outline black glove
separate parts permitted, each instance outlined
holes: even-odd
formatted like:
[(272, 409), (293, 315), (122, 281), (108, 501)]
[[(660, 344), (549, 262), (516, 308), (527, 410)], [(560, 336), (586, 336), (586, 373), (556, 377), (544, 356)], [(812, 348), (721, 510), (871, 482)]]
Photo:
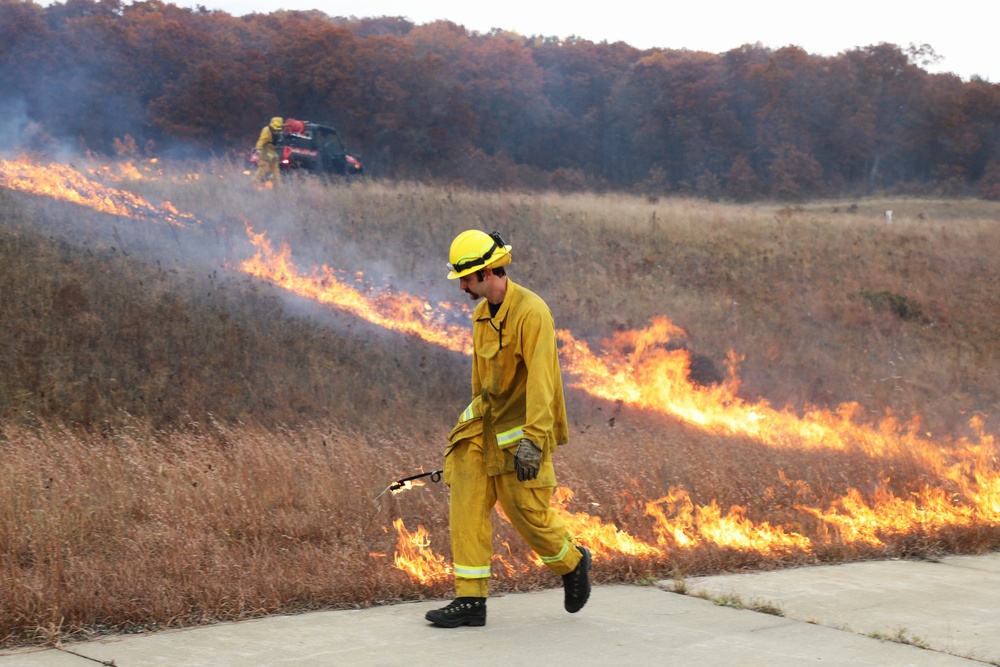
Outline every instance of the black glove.
[(514, 463), (518, 478), (521, 482), (535, 479), (538, 475), (541, 462), (542, 450), (530, 440), (523, 438), (519, 442), (518, 448), (515, 454)]

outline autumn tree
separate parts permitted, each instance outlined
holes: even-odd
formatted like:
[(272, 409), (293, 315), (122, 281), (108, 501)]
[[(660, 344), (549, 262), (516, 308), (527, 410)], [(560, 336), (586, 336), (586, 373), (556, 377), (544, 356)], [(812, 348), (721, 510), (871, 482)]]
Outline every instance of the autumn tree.
[(728, 169), (735, 155), (742, 150), (743, 129), (730, 104), (731, 95), (725, 84), (726, 72), (722, 60), (717, 55), (680, 52), (656, 52), (642, 58), (631, 67), (616, 91), (612, 129), (620, 133), (627, 148), (625, 157), (631, 166), (619, 175), (630, 179), (655, 167), (664, 170), (668, 181), (675, 186), (692, 185), (699, 179), (705, 182), (708, 174), (718, 179)]
[(320, 10), (260, 12), (237, 18), (225, 12), (183, 8), (158, 0), (68, 0), (43, 7), (23, 0), (0, 0), (0, 104), (15, 128), (33, 127), (32, 141), (58, 140), (109, 153), (128, 135), (143, 145), (182, 145), (188, 150), (245, 151), (267, 118), (278, 115), (334, 125), (364, 158), (370, 173), (497, 185), (567, 188), (606, 187), (662, 192), (681, 191), (706, 196), (798, 198), (823, 193), (872, 192), (876, 189), (951, 192), (992, 191), (996, 164), (1000, 163), (1000, 85), (924, 71), (936, 56), (928, 46), (872, 45), (825, 58), (791, 45), (776, 50), (753, 43), (719, 54), (591, 42), (583, 39), (520, 35), (496, 29), (484, 35), (444, 20), (418, 26), (402, 17), (332, 17)]
[[(349, 111), (358, 100), (354, 99), (356, 83), (353, 72), (359, 41), (345, 28), (336, 26), (326, 21), (318, 21), (302, 15), (294, 14), (284, 20), (280, 30), (275, 32), (266, 55), (266, 65), (270, 83), (270, 92), (276, 97), (284, 115), (326, 123), (339, 124), (348, 116)], [(276, 107), (271, 115), (280, 115)]]
[(23, 89), (33, 115), (44, 120), (47, 131), (56, 136), (80, 141), (82, 148), (104, 150), (109, 148), (114, 137), (141, 133), (145, 116), (144, 99), (137, 91), (137, 71), (127, 32), (115, 8), (120, 3), (92, 2), (85, 0), (72, 0), (53, 9), (62, 22), (53, 21), (53, 32), (46, 44), (35, 47), (29, 66), (45, 75), (33, 77)]
[(968, 132), (975, 137), (974, 148), (968, 157), (967, 172), (970, 179), (974, 181), (984, 177), (989, 170), (989, 164), (1000, 162), (1000, 85), (975, 78), (962, 86), (961, 94), (956, 101), (964, 110), (968, 125)]
[(0, 0), (0, 114), (8, 119), (5, 128), (6, 137), (0, 139), (0, 148), (6, 148), (17, 143), (31, 122), (28, 114), (33, 115), (32, 102), (35, 84), (34, 73), (38, 71), (46, 56), (45, 51), (38, 46), (47, 44), (50, 34), (39, 5), (11, 0)]
[(749, 158), (742, 153), (735, 158), (724, 178), (724, 186), (726, 195), (738, 201), (749, 201), (760, 195), (760, 182), (751, 165)]
[(995, 200), (1000, 200), (1000, 161), (989, 160), (985, 166), (983, 175), (978, 182), (978, 191), (980, 196), (986, 199)]
[(256, 125), (263, 126), (279, 107), (276, 97), (270, 91), (262, 54), (250, 54), (249, 57), (202, 63), (188, 70), (178, 80), (165, 83), (162, 95), (150, 103), (148, 109), (151, 123), (165, 134), (191, 143), (222, 152), (246, 139), (245, 128)]
[(452, 158), (468, 146), (474, 123), (473, 114), (455, 82), (442, 71), (445, 66), (442, 58), (431, 52), (417, 52), (408, 41), (391, 36), (366, 39), (356, 54), (357, 84), (361, 103), (354, 108), (364, 113), (353, 120), (353, 135), (359, 137), (370, 150), (366, 155), (379, 162), (385, 173), (423, 177), (435, 174), (449, 174)]
[(781, 146), (776, 149), (775, 158), (769, 168), (772, 195), (781, 200), (799, 200), (821, 193), (823, 177), (822, 169), (818, 162), (810, 155), (793, 146)]
[(613, 44), (598, 44), (582, 39), (565, 39), (535, 37), (528, 42), (533, 58), (544, 73), (543, 92), (553, 112), (553, 123), (550, 131), (540, 139), (538, 166), (545, 169), (573, 168), (584, 169), (590, 164), (600, 177), (608, 175), (602, 167), (605, 163), (605, 155), (614, 150), (607, 128), (610, 120), (610, 101), (616, 84), (639, 55), (640, 51), (621, 42)]
[(910, 57), (897, 46), (884, 43), (846, 52), (833, 62), (830, 73), (841, 82), (843, 92), (837, 99), (841, 122), (853, 125), (852, 137), (864, 160), (864, 175), (867, 192), (872, 192), (877, 185), (906, 179), (912, 175), (912, 165), (906, 161), (906, 151), (913, 148), (914, 133), (924, 98), (923, 90), (927, 75), (910, 61)]

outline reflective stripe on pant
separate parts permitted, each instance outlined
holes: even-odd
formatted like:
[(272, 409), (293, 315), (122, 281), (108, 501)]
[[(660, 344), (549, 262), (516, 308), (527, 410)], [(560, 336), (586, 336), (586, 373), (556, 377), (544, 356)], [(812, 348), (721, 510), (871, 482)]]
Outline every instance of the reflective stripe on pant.
[(450, 528), (457, 597), (487, 597), (493, 549), (490, 515), (498, 500), (512, 525), (552, 572), (558, 575), (567, 574), (575, 569), (581, 555), (559, 515), (550, 506), (553, 488), (529, 488), (517, 480), (516, 473), (487, 476), (481, 435), (461, 440), (446, 456), (444, 478), (450, 489)]

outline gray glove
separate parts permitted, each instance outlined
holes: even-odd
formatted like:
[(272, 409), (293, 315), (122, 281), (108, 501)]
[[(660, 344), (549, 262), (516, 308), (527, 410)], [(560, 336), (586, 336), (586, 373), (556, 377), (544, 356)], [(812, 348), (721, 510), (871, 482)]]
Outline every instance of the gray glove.
[(521, 438), (514, 459), (514, 464), (518, 479), (521, 482), (535, 479), (538, 475), (541, 462), (542, 450), (529, 439)]

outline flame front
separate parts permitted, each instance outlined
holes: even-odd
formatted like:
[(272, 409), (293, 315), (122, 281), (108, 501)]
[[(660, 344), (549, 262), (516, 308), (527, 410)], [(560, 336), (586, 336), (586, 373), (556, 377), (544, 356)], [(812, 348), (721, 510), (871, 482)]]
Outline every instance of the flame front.
[(26, 158), (14, 161), (0, 160), (0, 185), (11, 189), (73, 203), (108, 214), (144, 220), (160, 220), (179, 227), (185, 227), (183, 220), (197, 222), (193, 216), (179, 213), (168, 201), (157, 207), (141, 197), (126, 191), (107, 187), (89, 178), (70, 166), (53, 163), (44, 166), (36, 164)]
[[(596, 558), (618, 554), (657, 559), (707, 545), (753, 552), (768, 557), (812, 553), (816, 539), (829, 539), (830, 531), (843, 545), (881, 545), (881, 537), (934, 528), (969, 526), (974, 523), (991, 526), (1000, 522), (1000, 476), (997, 471), (992, 437), (980, 432), (978, 444), (967, 442), (939, 444), (918, 435), (918, 421), (902, 424), (890, 417), (877, 424), (860, 423), (861, 407), (853, 403), (841, 405), (835, 411), (812, 409), (801, 415), (771, 407), (766, 401), (748, 402), (737, 396), (739, 357), (730, 352), (728, 377), (716, 386), (699, 386), (689, 379), (690, 353), (671, 344), (685, 333), (662, 316), (645, 329), (620, 333), (605, 342), (600, 356), (566, 330), (557, 331), (563, 368), (572, 379), (572, 386), (602, 398), (669, 414), (712, 432), (749, 437), (774, 449), (859, 450), (875, 458), (905, 454), (922, 466), (931, 482), (910, 498), (898, 498), (887, 488), (878, 488), (867, 502), (857, 489), (849, 489), (825, 508), (799, 506), (797, 510), (826, 526), (825, 535), (811, 537), (749, 517), (746, 508), (736, 505), (723, 512), (715, 500), (696, 505), (681, 488), (645, 505), (645, 514), (652, 520), (656, 543), (648, 543), (588, 514), (566, 509), (571, 495), (559, 488), (552, 502), (574, 534), (593, 551)], [(288, 246), (275, 253), (265, 235), (248, 231), (259, 252), (242, 265), (243, 270), (304, 296), (342, 308), (380, 326), (414, 334), (422, 339), (468, 355), (472, 349), (467, 327), (440, 328), (429, 304), (405, 294), (370, 299), (336, 278), (329, 266), (302, 276), (291, 262)]]
[[(824, 501), (825, 506), (795, 505), (797, 516), (817, 526), (809, 536), (799, 527), (771, 525), (737, 504), (724, 511), (714, 499), (698, 505), (684, 489), (672, 489), (656, 500), (635, 501), (650, 522), (646, 541), (585, 512), (571, 511), (572, 493), (558, 488), (552, 503), (579, 541), (591, 548), (597, 561), (617, 555), (663, 562), (681, 553), (706, 547), (736, 550), (772, 558), (813, 553), (819, 545), (835, 541), (845, 546), (878, 547), (891, 537), (967, 528), (994, 529), (1000, 522), (1000, 484), (994, 436), (985, 433), (980, 419), (970, 421), (976, 440), (934, 441), (920, 433), (917, 419), (904, 424), (889, 416), (877, 423), (865, 423), (861, 406), (850, 402), (833, 410), (809, 409), (802, 414), (739, 398), (738, 356), (730, 352), (726, 380), (714, 386), (695, 385), (689, 378), (691, 355), (674, 343), (685, 333), (663, 316), (644, 329), (620, 333), (603, 342), (600, 354), (565, 330), (558, 332), (562, 365), (573, 387), (601, 398), (664, 413), (714, 433), (751, 438), (762, 445), (779, 450), (856, 451), (875, 459), (905, 458), (919, 468), (922, 484), (898, 497), (885, 481), (865, 494), (854, 487)], [(247, 224), (247, 233), (257, 253), (240, 264), (241, 270), (300, 295), (353, 314), (380, 327), (410, 335), (459, 353), (472, 353), (468, 324), (448, 324), (451, 308), (400, 292), (361, 293), (327, 265), (303, 275), (291, 261), (291, 250), (283, 243), (276, 252), (264, 233), (255, 233)], [(0, 185), (76, 203), (115, 215), (139, 219), (195, 220), (165, 204), (158, 209), (136, 195), (103, 186), (63, 165), (36, 166), (25, 160), (0, 162)], [(423, 585), (448, 580), (452, 568), (431, 549), (430, 536), (422, 525), (412, 534), (397, 520), (398, 545), (394, 565)], [(538, 560), (505, 544), (506, 554), (493, 556), (498, 570), (512, 576)], [(794, 485), (778, 471), (781, 483)], [(364, 281), (360, 273), (353, 282)]]
[(334, 270), (325, 265), (308, 275), (301, 275), (291, 260), (291, 250), (283, 243), (279, 251), (275, 251), (265, 233), (255, 234), (248, 224), (247, 231), (257, 251), (253, 257), (243, 262), (240, 267), (246, 273), (272, 282), (294, 293), (343, 310), (384, 328), (413, 335), (450, 350), (471, 353), (471, 343), (466, 329), (457, 325), (444, 325), (432, 306), (422, 299), (403, 293), (383, 293), (374, 297), (364, 295), (339, 278)]

